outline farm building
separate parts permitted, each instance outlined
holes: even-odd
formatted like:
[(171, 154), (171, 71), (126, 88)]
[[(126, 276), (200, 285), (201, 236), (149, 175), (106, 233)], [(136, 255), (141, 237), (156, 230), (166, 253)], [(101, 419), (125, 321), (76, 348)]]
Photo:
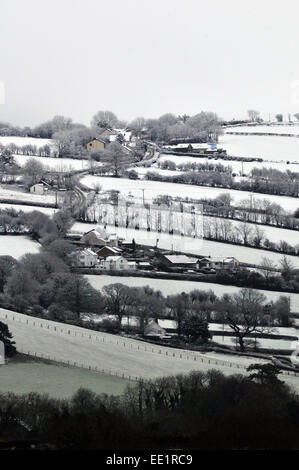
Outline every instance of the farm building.
[(33, 193), (39, 195), (43, 195), (48, 191), (48, 187), (42, 183), (37, 183), (39, 184), (35, 184), (30, 187), (30, 193)]
[(110, 136), (115, 135), (116, 132), (113, 129), (109, 128), (102, 128), (102, 129), (99, 134), (100, 138), (103, 139), (110, 141)]
[(93, 267), (97, 265), (98, 263), (98, 257), (96, 253), (91, 250), (91, 249), (88, 248), (86, 249), (71, 253), (70, 255), (72, 259), (72, 264), (76, 266), (83, 267)]
[(96, 230), (94, 229), (86, 233), (81, 237), (80, 242), (86, 245), (91, 246), (101, 247), (106, 245), (106, 237), (101, 234)]
[(93, 139), (87, 143), (87, 150), (104, 150), (106, 142), (101, 138), (95, 138)]
[(160, 266), (165, 269), (170, 270), (176, 270), (176, 271), (188, 269), (196, 269), (197, 267), (197, 259), (195, 258), (189, 257), (185, 255), (172, 255), (158, 254), (157, 257), (157, 261)]
[(208, 257), (197, 260), (197, 269), (216, 269), (214, 270), (221, 269), (234, 269), (238, 268), (239, 264), (239, 262), (236, 258), (232, 257), (225, 258), (217, 257)]
[(138, 269), (142, 270), (149, 271), (153, 269), (153, 267), (151, 263), (146, 261), (140, 261), (142, 262), (138, 262)]
[(166, 336), (166, 333), (164, 329), (160, 326), (153, 320), (149, 320), (149, 322), (145, 325), (144, 330), (144, 335), (145, 337), (154, 338), (162, 338)]
[(118, 247), (119, 241), (117, 234), (113, 233), (109, 234), (106, 230), (98, 226), (96, 228), (91, 230), (87, 232), (81, 237), (80, 242), (86, 245), (91, 246), (101, 247), (104, 246), (111, 246)]
[(120, 248), (107, 246), (103, 246), (102, 248), (97, 251), (97, 256), (102, 259), (106, 259), (108, 257), (119, 257), (122, 251)]
[(183, 142), (185, 143), (180, 143), (172, 144), (164, 146), (165, 149), (169, 151), (181, 153), (191, 153), (206, 154), (217, 153), (225, 153), (225, 150), (221, 148), (218, 148), (216, 143), (211, 143), (205, 142), (197, 143)]
[(131, 262), (127, 261), (124, 257), (120, 256), (109, 256), (104, 259), (100, 259), (100, 268), (103, 269), (116, 271), (131, 270), (135, 270), (136, 268), (136, 262)]

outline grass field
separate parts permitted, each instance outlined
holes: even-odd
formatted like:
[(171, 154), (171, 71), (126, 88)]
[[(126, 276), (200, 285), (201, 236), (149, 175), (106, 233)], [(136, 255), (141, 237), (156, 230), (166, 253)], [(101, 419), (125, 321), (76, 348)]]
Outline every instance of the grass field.
[(0, 392), (12, 392), (18, 394), (23, 394), (32, 392), (45, 393), (55, 398), (69, 398), (81, 387), (89, 389), (98, 394), (104, 393), (111, 395), (117, 395), (121, 394), (130, 382), (124, 379), (119, 378), (79, 368), (66, 366), (48, 362), (38, 361), (28, 359), (26, 360), (20, 358), (0, 367)]
[[(200, 186), (167, 182), (135, 180), (132, 184), (132, 180), (124, 178), (106, 177), (100, 176), (86, 175), (80, 180), (83, 184), (92, 189), (97, 184), (101, 186), (104, 191), (113, 190), (118, 190), (124, 196), (132, 195), (141, 201), (144, 188), (145, 201), (149, 202), (159, 195), (168, 195), (174, 197), (187, 197), (195, 199), (210, 198), (215, 198), (222, 194), (227, 193), (231, 195), (234, 205), (244, 200), (248, 201), (252, 195), (254, 201), (265, 200), (278, 204), (287, 211), (293, 212), (299, 208), (299, 198), (264, 194), (216, 187)], [(299, 138), (297, 140), (299, 145)]]
[(21, 235), (0, 235), (0, 256), (5, 256), (9, 255), (17, 259), (18, 259), (22, 256), (27, 253), (39, 253), (40, 244), (32, 240), (28, 237)]
[[(34, 354), (38, 357), (51, 358), (57, 362), (69, 362), (74, 365), (95, 368), (102, 372), (129, 378), (153, 378), (191, 372), (195, 370), (206, 371), (212, 369), (216, 369), (227, 375), (238, 373), (246, 374), (246, 367), (250, 364), (262, 361), (261, 359), (239, 356), (232, 356), (214, 352), (204, 353), (173, 348), (165, 347), (115, 335), (90, 330), (47, 320), (43, 320), (9, 311), (0, 308), (0, 317), (8, 326), (13, 335), (16, 345), (20, 352)], [(284, 376), (284, 380), (299, 390), (299, 382), (298, 377), (290, 376)], [(17, 393), (19, 384), (21, 391), (24, 387), (22, 380), (24, 368), (20, 368), (20, 377), (15, 372)], [(89, 379), (84, 380), (85, 385), (89, 387)], [(49, 374), (42, 372), (42, 379)], [(57, 384), (53, 381), (53, 387), (57, 388)], [(63, 380), (67, 373), (62, 373)]]

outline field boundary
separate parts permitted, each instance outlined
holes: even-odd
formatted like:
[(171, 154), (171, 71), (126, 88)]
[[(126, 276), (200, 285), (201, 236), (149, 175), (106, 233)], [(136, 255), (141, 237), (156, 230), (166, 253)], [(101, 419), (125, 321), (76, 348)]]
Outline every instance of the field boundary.
[[(201, 363), (206, 365), (229, 368), (240, 370), (244, 373), (248, 365), (241, 364), (234, 361), (222, 359), (221, 360), (210, 358), (204, 354), (197, 351), (193, 351), (170, 348), (153, 344), (138, 340), (102, 332), (97, 332), (76, 326), (33, 317), (19, 313), (0, 308), (0, 319), (12, 321), (16, 323), (21, 323), (36, 328), (37, 334), (39, 329), (50, 330), (61, 337), (77, 337), (79, 341), (101, 342), (107, 344), (112, 344), (118, 346), (120, 354), (123, 348), (137, 353), (143, 351), (157, 355), (168, 356), (168, 359), (172, 358), (176, 361), (182, 359), (190, 362)], [(79, 361), (66, 360), (54, 354), (50, 355), (33, 349), (28, 344), (28, 347), (18, 348), (19, 352), (32, 356), (55, 361), (72, 366), (79, 367), (131, 380), (138, 380), (144, 377), (140, 373), (138, 377), (131, 374), (126, 374), (120, 369), (116, 368), (112, 370)], [(283, 371), (282, 375), (290, 375), (298, 377), (298, 373), (290, 371)]]

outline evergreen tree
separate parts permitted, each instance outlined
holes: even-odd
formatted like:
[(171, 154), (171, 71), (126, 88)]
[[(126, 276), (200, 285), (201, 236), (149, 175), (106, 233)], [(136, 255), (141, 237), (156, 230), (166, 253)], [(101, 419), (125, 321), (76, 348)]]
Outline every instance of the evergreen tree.
[(16, 354), (16, 350), (15, 343), (12, 339), (12, 335), (9, 330), (7, 325), (4, 323), (0, 322), (0, 342), (1, 340), (4, 344), (5, 350), (5, 355), (8, 357), (12, 357)]

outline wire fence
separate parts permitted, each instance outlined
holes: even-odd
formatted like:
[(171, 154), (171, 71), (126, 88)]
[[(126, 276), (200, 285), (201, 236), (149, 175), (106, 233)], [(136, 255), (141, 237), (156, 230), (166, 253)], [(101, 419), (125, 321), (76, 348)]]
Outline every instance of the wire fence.
[(18, 349), (19, 352), (27, 355), (33, 357), (59, 363), (60, 364), (64, 364), (73, 367), (77, 367), (104, 374), (109, 375), (123, 379), (131, 381), (139, 381), (141, 377), (125, 374), (125, 373), (92, 365), (88, 365), (78, 361), (67, 360), (60, 357), (59, 358), (54, 355), (50, 355), (37, 352), (28, 351), (24, 349)]
[[(197, 369), (200, 364), (213, 367), (233, 369), (245, 372), (250, 362), (245, 364), (223, 359), (216, 359), (208, 357), (197, 351), (175, 349), (170, 347), (155, 345), (149, 343), (107, 333), (90, 330), (75, 326), (34, 317), (0, 308), (0, 319), (9, 320), (36, 328), (46, 330), (59, 336), (76, 338), (78, 342), (82, 341), (86, 341), (109, 346), (112, 345), (119, 347), (120, 350), (125, 350), (133, 352), (145, 352), (149, 353), (170, 359), (187, 361), (194, 364)], [(140, 373), (139, 377), (127, 374), (120, 370), (103, 369), (102, 367), (91, 364), (86, 364), (79, 361), (70, 361), (54, 355), (49, 355), (36, 351), (21, 350), (18, 346), (18, 351), (29, 355), (46, 359), (66, 364), (112, 375), (130, 380), (138, 380), (143, 377)], [(298, 373), (294, 371), (282, 371), (282, 375), (289, 375), (297, 377)]]

